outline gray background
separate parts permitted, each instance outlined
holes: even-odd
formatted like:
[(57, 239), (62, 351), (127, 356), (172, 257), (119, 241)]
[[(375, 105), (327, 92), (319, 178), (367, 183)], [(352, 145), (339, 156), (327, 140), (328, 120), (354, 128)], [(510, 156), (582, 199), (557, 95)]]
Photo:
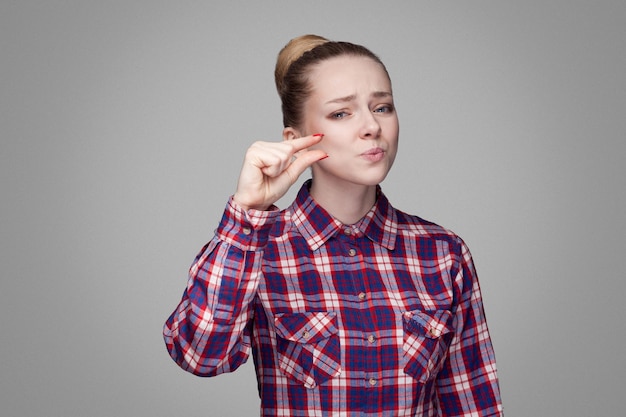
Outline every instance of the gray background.
[(0, 403), (2, 416), (230, 416), (257, 415), (258, 400), (251, 361), (234, 374), (211, 379), (197, 378), (177, 368), (165, 351), (160, 329), (185, 288), (187, 269), (199, 248), (209, 239), (235, 183), (245, 148), (255, 139), (279, 140), (282, 126), (278, 99), (273, 86), (273, 64), (278, 51), (291, 37), (310, 32), (366, 45), (381, 56), (392, 76), (401, 124), (400, 153), (383, 189), (397, 207), (442, 224), (460, 234), (472, 249), (480, 277), (508, 416), (623, 416), (626, 366), (624, 355), (624, 298), (626, 117), (626, 4), (622, 1), (586, 1), (328, 2), (2, 1), (0, 8), (0, 182), (1, 186)]

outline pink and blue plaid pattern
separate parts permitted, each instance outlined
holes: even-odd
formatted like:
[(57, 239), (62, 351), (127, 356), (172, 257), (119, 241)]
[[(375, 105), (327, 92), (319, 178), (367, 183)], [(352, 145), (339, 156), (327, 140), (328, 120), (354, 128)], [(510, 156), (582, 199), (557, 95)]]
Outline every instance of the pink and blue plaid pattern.
[(183, 298), (164, 326), (164, 338), (170, 355), (182, 368), (197, 375), (212, 376), (237, 369), (252, 354), (256, 366), (262, 416), (501, 416), (502, 412), (494, 355), (484, 314), (479, 285), (469, 250), (458, 236), (434, 224), (394, 209), (380, 190), (376, 206), (357, 224), (346, 226), (337, 221), (311, 199), (305, 183), (292, 206), (283, 211), (243, 211), (230, 200), (214, 236), (195, 259)]

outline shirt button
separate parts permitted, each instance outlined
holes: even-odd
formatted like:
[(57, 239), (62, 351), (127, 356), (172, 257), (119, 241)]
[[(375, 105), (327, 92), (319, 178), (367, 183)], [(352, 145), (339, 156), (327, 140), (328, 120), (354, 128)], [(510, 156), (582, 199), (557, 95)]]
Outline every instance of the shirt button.
[(305, 329), (302, 333), (302, 338), (307, 339), (308, 339), (310, 335), (308, 331), (306, 330)]
[(369, 381), (368, 380), (370, 386), (375, 386), (377, 384), (377, 380), (374, 378), (370, 378)]
[(428, 333), (431, 337), (435, 338), (439, 336), (438, 333), (437, 329), (434, 327), (429, 327), (428, 329)]
[(358, 298), (363, 301), (364, 300), (366, 299), (366, 293), (362, 292), (358, 294)]
[(351, 248), (348, 253), (349, 253), (350, 256), (355, 256), (357, 253), (356, 249), (352, 248)]
[(352, 232), (350, 228), (345, 228), (344, 230), (344, 234), (349, 236), (350, 234), (351, 236)]
[(368, 342), (372, 344), (373, 343), (376, 341), (376, 337), (374, 335), (370, 334), (368, 337)]
[(252, 231), (253, 230), (249, 227), (244, 227), (242, 230), (243, 234), (246, 235), (250, 235)]

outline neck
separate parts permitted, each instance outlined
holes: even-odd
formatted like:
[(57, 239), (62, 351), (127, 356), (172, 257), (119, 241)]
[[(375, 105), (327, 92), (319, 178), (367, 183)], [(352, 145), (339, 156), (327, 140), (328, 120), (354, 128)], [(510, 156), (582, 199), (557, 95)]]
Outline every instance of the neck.
[(314, 200), (336, 219), (342, 223), (347, 225), (355, 223), (365, 216), (373, 206), (376, 200), (376, 186), (372, 186), (338, 183), (329, 184), (321, 181), (317, 181), (314, 179), (311, 186), (310, 193)]

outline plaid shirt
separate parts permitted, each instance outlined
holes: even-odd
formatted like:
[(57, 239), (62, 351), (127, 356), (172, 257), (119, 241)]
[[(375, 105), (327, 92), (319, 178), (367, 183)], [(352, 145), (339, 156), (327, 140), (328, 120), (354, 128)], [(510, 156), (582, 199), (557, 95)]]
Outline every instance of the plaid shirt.
[(502, 416), (494, 354), (486, 322), (479, 287), (470, 253), (461, 238), (432, 223), (394, 209), (380, 190), (375, 207), (357, 224), (346, 226), (334, 219), (311, 198), (306, 184), (288, 210), (244, 211), (230, 200), (213, 239), (205, 246), (192, 265), (188, 284), (180, 303), (164, 325), (164, 337), (169, 354), (183, 369), (204, 377), (232, 371), (245, 362), (252, 351), (258, 377), (262, 416)]

